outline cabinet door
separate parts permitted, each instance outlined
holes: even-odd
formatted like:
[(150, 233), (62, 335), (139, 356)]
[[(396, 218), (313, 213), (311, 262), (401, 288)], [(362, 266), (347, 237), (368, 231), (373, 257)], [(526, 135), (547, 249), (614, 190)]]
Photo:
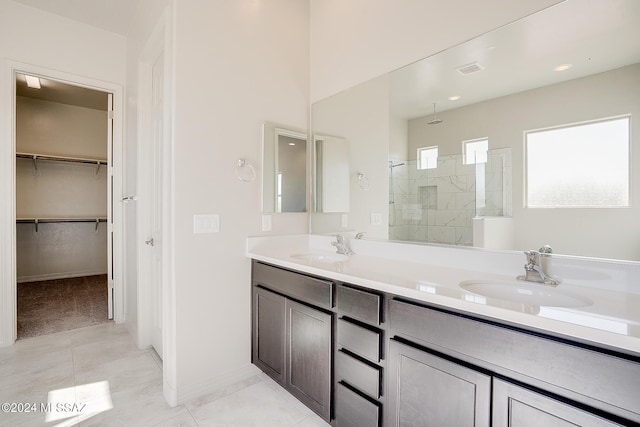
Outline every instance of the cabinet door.
[(502, 380), (494, 379), (493, 410), (495, 427), (536, 427), (540, 426), (551, 427), (574, 427), (578, 425), (584, 427), (611, 427), (620, 425), (577, 408), (573, 406)]
[(386, 421), (388, 426), (434, 427), (449, 426), (461, 427), (472, 426), (490, 426), (491, 377), (482, 373), (393, 340), (390, 343), (388, 406)]
[(286, 320), (285, 297), (261, 288), (254, 288), (254, 313), (253, 348), (252, 352), (253, 363), (279, 383), (285, 385), (285, 378)]
[(287, 299), (286, 301), (287, 321), (287, 371), (286, 386), (292, 394), (325, 419), (330, 420), (331, 374), (331, 351), (332, 315)]

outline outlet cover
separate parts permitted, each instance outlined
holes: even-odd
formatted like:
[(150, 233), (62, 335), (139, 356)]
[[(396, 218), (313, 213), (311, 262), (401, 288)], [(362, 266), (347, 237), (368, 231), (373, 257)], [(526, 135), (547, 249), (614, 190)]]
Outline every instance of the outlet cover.
[(271, 231), (272, 229), (272, 219), (271, 215), (262, 215), (262, 231)]
[(205, 215), (193, 215), (193, 233), (196, 234), (212, 233), (216, 233), (220, 231), (220, 223), (219, 214), (207, 214)]
[(382, 223), (382, 214), (378, 212), (372, 212), (370, 216), (370, 219), (371, 225), (381, 225)]

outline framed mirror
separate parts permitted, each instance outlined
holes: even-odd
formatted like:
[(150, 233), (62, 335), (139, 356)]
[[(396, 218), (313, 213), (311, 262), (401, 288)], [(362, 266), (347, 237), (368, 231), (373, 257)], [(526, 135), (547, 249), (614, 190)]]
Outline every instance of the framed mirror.
[[(479, 37), (318, 102), (312, 106), (312, 130), (340, 128), (339, 134), (350, 141), (350, 162), (369, 159), (367, 174), (377, 184), (369, 192), (369, 199), (354, 201), (358, 185), (351, 179), (351, 230), (367, 232), (367, 238), (516, 250), (536, 249), (550, 243), (555, 253), (625, 260), (640, 260), (640, 157), (640, 35), (640, 2), (632, 0), (587, 1), (568, 0)], [(332, 232), (336, 221), (327, 221), (320, 213), (312, 215), (312, 233)], [(383, 222), (377, 225), (372, 224), (373, 212), (382, 212)], [(622, 132), (620, 136), (604, 130), (612, 122)], [(327, 123), (326, 110), (339, 111), (332, 123)], [(597, 136), (589, 141), (584, 135)]]
[(307, 211), (307, 133), (301, 130), (283, 126), (268, 122), (263, 124), (263, 173), (262, 212), (267, 213), (291, 213)]

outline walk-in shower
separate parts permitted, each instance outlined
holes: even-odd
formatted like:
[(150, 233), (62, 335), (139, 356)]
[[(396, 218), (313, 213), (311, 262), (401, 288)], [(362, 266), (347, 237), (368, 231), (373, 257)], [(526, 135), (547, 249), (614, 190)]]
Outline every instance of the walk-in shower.
[(418, 169), (417, 160), (397, 160), (389, 162), (389, 239), (397, 240), (462, 245), (473, 245), (473, 217), (511, 217), (511, 153), (509, 147), (489, 150), (486, 162), (479, 164), (466, 164), (462, 154), (439, 156), (436, 168)]

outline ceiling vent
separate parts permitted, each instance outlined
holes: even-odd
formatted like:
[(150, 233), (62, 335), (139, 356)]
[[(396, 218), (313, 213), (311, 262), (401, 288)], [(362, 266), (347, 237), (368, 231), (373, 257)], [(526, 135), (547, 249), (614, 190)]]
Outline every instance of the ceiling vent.
[(456, 71), (462, 75), (467, 75), (485, 70), (483, 66), (477, 62), (473, 62), (468, 64), (461, 66), (456, 69)]

